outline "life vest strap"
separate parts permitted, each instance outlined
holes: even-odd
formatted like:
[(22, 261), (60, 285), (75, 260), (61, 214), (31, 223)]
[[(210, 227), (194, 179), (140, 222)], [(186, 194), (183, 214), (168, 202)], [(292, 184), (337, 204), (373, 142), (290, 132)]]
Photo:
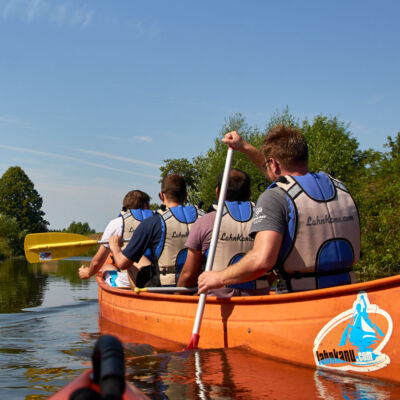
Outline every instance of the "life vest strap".
[(278, 276), (279, 283), (280, 287), (279, 292), (283, 292), (288, 291), (292, 292), (312, 290), (320, 288), (318, 284), (318, 278), (327, 277), (332, 277), (339, 276), (344, 274), (348, 274), (348, 281), (340, 283), (338, 284), (349, 284), (355, 282), (353, 267), (348, 267), (333, 271), (325, 271), (305, 273), (301, 273), (297, 271), (290, 274), (285, 272), (279, 271)]

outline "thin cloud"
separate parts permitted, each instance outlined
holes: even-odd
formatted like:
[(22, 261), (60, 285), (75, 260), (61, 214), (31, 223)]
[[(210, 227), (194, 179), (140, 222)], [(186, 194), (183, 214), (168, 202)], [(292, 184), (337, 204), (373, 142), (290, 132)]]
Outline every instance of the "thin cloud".
[(151, 137), (147, 136), (134, 136), (134, 138), (140, 141), (143, 141), (148, 143), (152, 143), (153, 141)]
[(19, 18), (30, 24), (43, 19), (60, 26), (63, 25), (69, 25), (78, 26), (82, 28), (86, 28), (91, 24), (94, 12), (85, 5), (77, 7), (73, 6), (71, 2), (55, 2), (47, 0), (8, 0), (1, 6), (0, 4), (0, 12), (4, 20), (14, 17)]
[(93, 12), (89, 11), (84, 8), (80, 8), (78, 9), (73, 11), (72, 15), (70, 20), (71, 24), (81, 26), (82, 28), (86, 28), (91, 23)]
[(53, 153), (49, 153), (32, 149), (23, 148), (17, 147), (12, 146), (0, 145), (0, 148), (20, 152), (38, 155), (52, 158), (68, 160), (82, 164), (113, 171), (125, 173), (133, 175), (145, 177), (153, 179), (159, 179), (159, 177), (154, 175), (135, 172), (130, 170), (126, 170), (112, 167), (102, 164), (86, 161), (79, 158), (72, 157)]
[(26, 11), (26, 16), (27, 20), (29, 23), (33, 21), (39, 17), (41, 13), (41, 11), (42, 5), (40, 0), (32, 0), (27, 4)]
[(113, 155), (108, 153), (99, 152), (90, 150), (80, 149), (74, 149), (77, 151), (87, 154), (98, 156), (105, 158), (108, 158), (131, 163), (142, 165), (159, 168), (161, 165), (145, 161), (139, 160), (134, 159), (126, 157)]
[(138, 38), (141, 38), (154, 39), (158, 37), (160, 33), (160, 29), (158, 24), (157, 22), (147, 23), (141, 20), (132, 20), (132, 25), (135, 31)]
[(22, 121), (15, 117), (4, 115), (0, 115), (0, 123), (4, 123), (18, 125), (25, 125)]
[(376, 105), (381, 104), (384, 100), (384, 94), (380, 93), (377, 93), (375, 94), (369, 98), (368, 103), (368, 104), (372, 105)]

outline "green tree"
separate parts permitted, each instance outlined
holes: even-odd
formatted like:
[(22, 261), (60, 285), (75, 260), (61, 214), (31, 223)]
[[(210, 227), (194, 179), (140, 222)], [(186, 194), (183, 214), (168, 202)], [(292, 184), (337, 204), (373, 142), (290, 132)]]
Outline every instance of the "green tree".
[(277, 125), (294, 126), (299, 127), (300, 125), (298, 118), (291, 114), (287, 105), (282, 111), (276, 110), (275, 111), (266, 125), (265, 129), (265, 133), (266, 133), (273, 127)]
[(302, 125), (302, 130), (307, 140), (309, 151), (309, 169), (314, 172), (323, 171), (329, 173), (348, 184), (353, 182), (355, 176), (359, 175), (364, 168), (367, 160), (367, 153), (360, 150), (358, 143), (349, 130), (349, 126), (335, 117), (331, 118), (321, 115), (317, 115), (310, 124), (306, 119)]
[(91, 229), (88, 223), (87, 222), (81, 223), (83, 222), (77, 222), (73, 221), (69, 226), (68, 228), (63, 228), (63, 232), (73, 233), (77, 234), (86, 235), (94, 234), (96, 230)]
[(160, 208), (160, 204), (156, 203), (150, 203), (150, 204), (149, 208), (154, 211), (155, 211)]
[[(247, 141), (260, 150), (265, 136), (265, 132), (261, 131), (255, 126), (249, 126), (244, 116), (240, 113), (236, 113), (226, 119), (217, 137), (214, 142), (214, 147), (209, 149), (206, 154), (195, 157), (190, 162), (187, 158), (177, 159), (171, 159), (163, 160), (166, 164), (160, 168), (161, 172), (162, 178), (170, 173), (178, 173), (185, 177), (188, 187), (188, 198), (189, 202), (195, 204), (204, 203), (204, 209), (208, 209), (212, 203), (216, 201), (215, 189), (217, 185), (218, 175), (223, 172), (228, 148), (221, 140), (226, 133), (235, 130)], [(265, 177), (261, 174), (257, 167), (252, 164), (244, 154), (238, 152), (234, 152), (232, 163), (232, 168), (236, 168), (244, 171), (249, 174), (251, 181), (251, 187), (252, 195), (251, 200), (255, 201), (265, 189), (266, 185)], [(275, 125), (283, 123), (290, 125), (295, 125), (299, 123), (289, 112), (288, 106), (281, 112), (275, 111), (266, 127), (266, 130)]]
[(43, 201), (41, 197), (34, 187), (32, 182), (20, 167), (16, 166), (9, 168), (0, 179), (0, 213), (15, 218), (19, 225), (21, 231), (26, 230), (28, 233), (43, 232), (47, 231), (48, 222), (43, 218), (45, 214), (42, 210)]
[(165, 165), (160, 167), (161, 175), (160, 184), (167, 175), (172, 174), (178, 174), (182, 176), (185, 180), (187, 188), (188, 196), (188, 202), (194, 204), (198, 204), (198, 198), (197, 193), (200, 176), (199, 170), (197, 169), (195, 164), (190, 162), (187, 158), (181, 158), (179, 159), (168, 159), (164, 160)]
[(400, 207), (400, 131), (395, 138), (388, 137), (385, 146), (390, 150), (380, 155), (376, 153), (370, 158), (374, 161), (366, 170), (366, 175), (358, 192), (357, 200), (361, 217), (362, 235), (361, 249), (362, 253), (361, 260), (357, 266), (356, 270), (361, 280), (366, 280), (388, 276), (400, 273), (400, 248), (399, 244), (400, 238), (400, 215), (398, 211)]
[(19, 255), (23, 254), (23, 245), (22, 247), (23, 240), (26, 234), (26, 231), (21, 231), (18, 223), (16, 218), (0, 214), (0, 259), (11, 257), (14, 255)]

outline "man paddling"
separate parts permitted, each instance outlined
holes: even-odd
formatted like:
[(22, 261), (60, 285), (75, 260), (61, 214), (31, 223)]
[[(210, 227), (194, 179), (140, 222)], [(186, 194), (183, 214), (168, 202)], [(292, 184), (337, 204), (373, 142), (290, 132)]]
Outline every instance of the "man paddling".
[[(251, 193), (249, 176), (243, 171), (236, 169), (231, 169), (229, 177), (225, 202), (214, 260), (216, 268), (226, 268), (240, 260), (248, 251), (252, 249), (254, 240), (249, 235), (255, 205), (249, 201)], [(216, 211), (212, 211), (196, 221), (186, 242), (188, 249), (188, 255), (180, 276), (177, 286), (193, 287), (197, 285), (197, 280), (209, 249)], [(255, 280), (210, 291), (208, 295), (214, 295), (218, 297), (225, 297), (269, 294), (269, 283), (266, 276)], [(223, 174), (219, 174), (216, 192), (217, 199), (220, 195)]]
[(253, 249), (239, 262), (222, 271), (211, 271), (201, 274), (198, 281), (199, 293), (205, 292), (211, 289), (253, 280), (273, 269), (277, 271), (280, 283), (285, 287), (282, 291), (301, 291), (347, 284), (354, 282), (352, 267), (360, 258), (360, 228), (358, 212), (355, 204), (345, 185), (323, 173), (316, 174), (308, 172), (308, 148), (305, 138), (297, 128), (279, 125), (272, 128), (265, 137), (262, 152), (243, 140), (237, 132), (233, 131), (225, 135), (223, 142), (236, 150), (243, 152), (263, 173), (273, 184), (258, 198), (250, 235), (255, 238)]
[[(124, 197), (122, 204), (122, 210), (119, 216), (109, 222), (102, 235), (101, 241), (107, 241), (112, 235), (121, 235), (125, 239), (130, 239), (140, 222), (144, 219), (153, 215), (153, 213), (149, 208), (150, 198), (148, 194), (139, 190), (130, 190)], [(117, 274), (117, 268), (111, 264), (104, 265), (110, 254), (110, 249), (108, 244), (102, 244), (99, 248), (92, 260), (89, 267), (83, 266), (79, 269), (79, 275), (81, 279), (87, 279), (96, 274), (102, 268), (106, 282), (111, 286), (120, 287), (130, 287), (128, 275), (126, 271), (121, 274)], [(145, 257), (141, 260), (141, 264), (145, 265), (149, 263), (148, 259)]]
[(121, 236), (114, 236), (110, 238), (110, 247), (117, 265), (121, 270), (134, 269), (133, 263), (139, 261), (148, 248), (152, 255), (152, 264), (141, 268), (137, 275), (136, 286), (140, 287), (149, 286), (175, 286), (178, 276), (186, 258), (187, 250), (185, 246), (185, 242), (191, 227), (201, 212), (194, 206), (183, 206), (187, 196), (185, 181), (182, 176), (175, 174), (164, 177), (161, 187), (160, 198), (166, 210), (158, 210), (155, 215), (145, 220), (139, 225), (125, 249), (121, 251)]

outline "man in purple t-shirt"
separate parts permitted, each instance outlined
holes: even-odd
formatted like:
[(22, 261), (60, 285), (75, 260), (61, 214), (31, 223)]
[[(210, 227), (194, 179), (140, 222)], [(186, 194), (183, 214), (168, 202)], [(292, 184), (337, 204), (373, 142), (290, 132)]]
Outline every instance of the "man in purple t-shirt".
[[(225, 205), (222, 216), (221, 226), (214, 259), (213, 270), (219, 271), (224, 269), (236, 262), (253, 247), (253, 240), (249, 235), (253, 212), (253, 204), (249, 202), (250, 194), (250, 177), (244, 172), (233, 168), (230, 172)], [(192, 287), (197, 285), (197, 279), (201, 272), (206, 258), (211, 239), (216, 212), (213, 211), (201, 217), (196, 221), (191, 230), (185, 245), (188, 249), (188, 255), (176, 286), (185, 286)], [(213, 290), (208, 294), (222, 297), (269, 294), (269, 283), (265, 276), (258, 280)], [(216, 194), (218, 199), (222, 180), (222, 174), (220, 174)]]

